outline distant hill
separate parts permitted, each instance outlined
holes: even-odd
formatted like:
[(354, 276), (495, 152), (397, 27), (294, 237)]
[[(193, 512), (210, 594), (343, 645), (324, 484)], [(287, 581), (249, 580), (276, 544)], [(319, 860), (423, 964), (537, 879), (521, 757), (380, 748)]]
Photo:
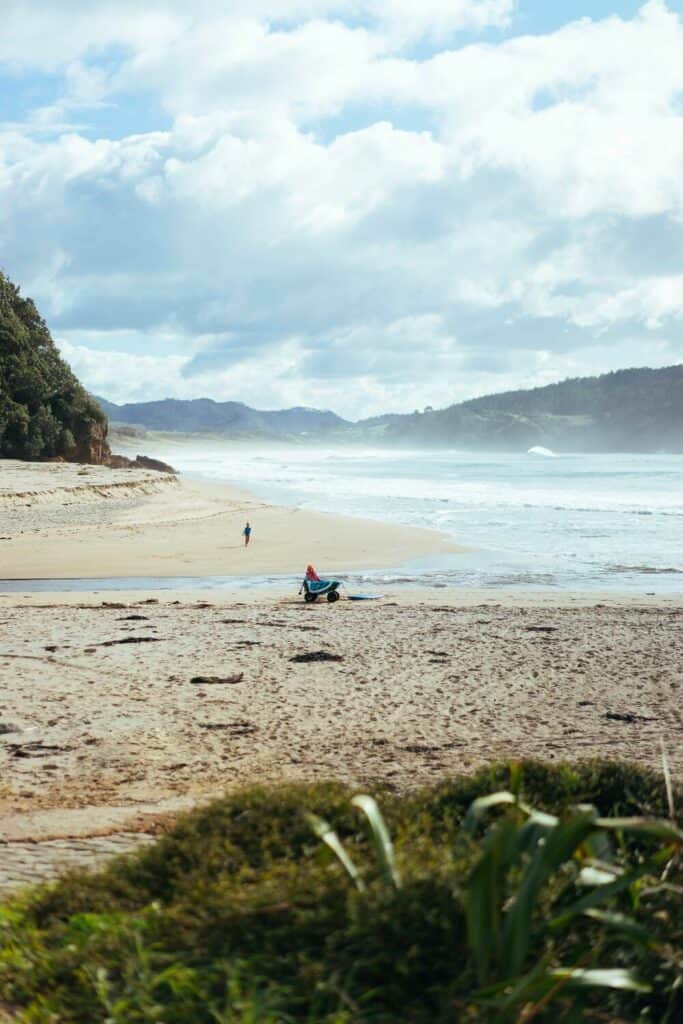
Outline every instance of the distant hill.
[(517, 451), (537, 445), (561, 451), (610, 452), (683, 452), (683, 364), (660, 369), (627, 369), (595, 377), (577, 378), (540, 388), (495, 394), (460, 403), (443, 409), (405, 415), (387, 415), (360, 422), (351, 430), (359, 439), (383, 443)]
[(340, 431), (351, 425), (332, 412), (300, 407), (276, 411), (259, 411), (238, 402), (216, 402), (210, 399), (183, 400), (175, 399), (117, 405), (99, 397), (98, 401), (112, 422), (142, 427), (150, 430), (184, 432), (212, 433), (234, 438), (253, 438), (284, 439), (305, 436), (323, 437), (334, 431)]
[(595, 377), (577, 378), (539, 388), (490, 395), (447, 407), (408, 415), (390, 414), (352, 423), (330, 412), (298, 407), (280, 411), (259, 411), (237, 402), (215, 402), (207, 398), (188, 401), (176, 399), (121, 405), (97, 399), (112, 422), (154, 430), (221, 434), (228, 438), (301, 439), (336, 442), (519, 451), (538, 445), (561, 451), (612, 452), (683, 452), (683, 364), (660, 369), (628, 369)]
[(60, 356), (47, 327), (31, 299), (22, 297), (19, 289), (0, 271), (0, 457), (22, 459), (61, 458), (72, 461), (101, 463), (109, 458), (106, 415), (85, 390)]

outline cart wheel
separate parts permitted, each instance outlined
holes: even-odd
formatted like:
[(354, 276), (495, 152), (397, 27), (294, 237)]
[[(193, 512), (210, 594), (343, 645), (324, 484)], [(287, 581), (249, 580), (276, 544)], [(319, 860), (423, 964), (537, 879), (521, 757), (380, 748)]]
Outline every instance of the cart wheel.
[(313, 594), (309, 592), (305, 592), (304, 597), (304, 601), (307, 603), (311, 603), (315, 601), (317, 596), (317, 595)]
[(340, 599), (340, 594), (336, 591), (330, 591), (327, 596), (328, 603), (333, 603)]

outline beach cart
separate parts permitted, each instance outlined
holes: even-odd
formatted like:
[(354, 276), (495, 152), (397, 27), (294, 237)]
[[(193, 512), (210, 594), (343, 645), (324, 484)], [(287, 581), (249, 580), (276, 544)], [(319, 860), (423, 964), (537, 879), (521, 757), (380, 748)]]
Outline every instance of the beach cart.
[(342, 581), (321, 579), (310, 564), (307, 568), (306, 574), (299, 591), (300, 595), (303, 592), (305, 602), (310, 603), (315, 601), (320, 597), (326, 597), (328, 602), (332, 603), (337, 601), (341, 597), (338, 591)]

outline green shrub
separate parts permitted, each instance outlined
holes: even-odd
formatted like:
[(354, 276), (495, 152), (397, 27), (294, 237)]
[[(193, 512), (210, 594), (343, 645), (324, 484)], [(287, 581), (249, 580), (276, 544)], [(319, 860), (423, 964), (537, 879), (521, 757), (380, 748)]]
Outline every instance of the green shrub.
[[(680, 845), (672, 823), (649, 830), (622, 821), (617, 828), (600, 817), (667, 816), (665, 786), (657, 775), (623, 765), (595, 764), (570, 768), (527, 763), (517, 770), (504, 765), (403, 797), (377, 789), (385, 830), (366, 808), (353, 806), (349, 789), (336, 784), (245, 789), (186, 816), (157, 844), (93, 874), (71, 872), (57, 884), (30, 891), (4, 909), (0, 923), (0, 999), (15, 1009), (12, 1019), (35, 1022), (164, 1022), (168, 1024), (314, 1022), (334, 1024), (544, 1021), (639, 1020), (673, 1024), (683, 1011), (683, 991)], [(359, 874), (356, 883), (328, 842), (331, 836), (307, 812), (323, 817)], [(504, 787), (510, 795), (470, 812), (473, 801)], [(612, 887), (594, 885), (598, 867)], [(577, 902), (594, 891), (593, 907)], [(611, 976), (575, 972), (610, 969)], [(575, 810), (577, 803), (593, 804), (595, 810)]]
[(66, 363), (62, 360), (46, 326), (32, 301), (21, 296), (19, 289), (0, 272), (0, 457), (30, 459), (54, 457), (79, 458), (89, 462), (89, 453), (94, 450), (106, 455), (107, 422), (103, 411), (80, 384)]

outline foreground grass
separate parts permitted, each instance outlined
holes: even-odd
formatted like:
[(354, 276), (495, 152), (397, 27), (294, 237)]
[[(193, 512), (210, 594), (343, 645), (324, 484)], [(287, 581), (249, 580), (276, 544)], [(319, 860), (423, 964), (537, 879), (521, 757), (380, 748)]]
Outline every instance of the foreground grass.
[[(351, 803), (352, 791), (336, 784), (246, 789), (187, 816), (162, 841), (95, 874), (72, 873), (55, 885), (28, 892), (0, 912), (0, 1020), (33, 1022), (231, 1024), (403, 1022), (646, 1021), (669, 1024), (683, 1019), (683, 874), (680, 843), (662, 778), (628, 766), (599, 763), (572, 768), (526, 763), (517, 767), (501, 766), (404, 797), (374, 791), (394, 847), (382, 833), (382, 824)], [(616, 828), (601, 818), (646, 816), (651, 823), (621, 821)], [(502, 790), (508, 794), (474, 806), (472, 801)], [(532, 808), (558, 815), (560, 820), (533, 813)]]

